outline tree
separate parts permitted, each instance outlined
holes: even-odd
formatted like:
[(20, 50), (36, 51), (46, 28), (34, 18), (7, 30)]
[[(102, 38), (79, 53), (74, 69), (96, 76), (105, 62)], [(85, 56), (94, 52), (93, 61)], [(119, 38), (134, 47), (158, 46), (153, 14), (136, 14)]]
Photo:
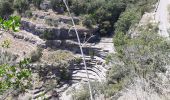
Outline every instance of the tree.
[(132, 26), (133, 25), (138, 22), (140, 18), (140, 14), (137, 13), (139, 12), (135, 12), (137, 11), (130, 9), (132, 10), (128, 10), (122, 13), (119, 18), (117, 22), (115, 24), (115, 30), (116, 28), (115, 33), (117, 32), (121, 32), (125, 33), (129, 31), (129, 30)]
[(1, 15), (4, 19), (4, 17), (8, 17), (9, 15), (13, 13), (14, 9), (13, 8), (12, 2), (9, 2), (9, 0), (0, 0), (0, 17)]

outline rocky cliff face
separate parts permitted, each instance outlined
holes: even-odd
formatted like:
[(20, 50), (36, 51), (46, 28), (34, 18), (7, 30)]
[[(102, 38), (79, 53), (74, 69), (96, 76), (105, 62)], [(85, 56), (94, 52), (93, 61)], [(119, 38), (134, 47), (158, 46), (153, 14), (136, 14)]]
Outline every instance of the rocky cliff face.
[[(53, 35), (49, 38), (52, 39), (75, 39), (76, 37), (75, 31), (72, 27), (71, 18), (67, 16), (63, 15), (56, 15), (55, 12), (50, 12), (38, 11), (34, 11), (33, 13), (33, 17), (35, 18), (30, 19), (26, 18), (22, 18), (22, 23), (21, 21), (22, 27), (22, 29), (32, 33), (35, 35), (41, 36), (45, 34)], [(96, 31), (94, 30), (96, 29), (87, 29), (87, 28), (80, 25), (80, 21), (79, 18), (75, 17), (74, 20), (77, 25), (77, 27), (76, 25), (80, 37), (82, 38), (86, 35), (89, 36)]]

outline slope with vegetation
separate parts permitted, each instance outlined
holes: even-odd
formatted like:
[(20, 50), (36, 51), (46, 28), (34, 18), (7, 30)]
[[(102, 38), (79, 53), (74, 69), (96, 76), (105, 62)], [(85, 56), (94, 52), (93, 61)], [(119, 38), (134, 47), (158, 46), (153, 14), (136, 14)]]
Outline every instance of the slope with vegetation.
[[(91, 83), (93, 90), (92, 90), (94, 99), (98, 100), (102, 99), (120, 99), (124, 97), (119, 98), (120, 91), (122, 92), (126, 91), (126, 87), (140, 86), (143, 81), (143, 84), (140, 91), (144, 92), (147, 95), (151, 95), (146, 93), (145, 89), (149, 87), (148, 92), (153, 91), (156, 95), (163, 90), (166, 84), (159, 82), (161, 77), (160, 74), (164, 74), (169, 70), (167, 67), (169, 60), (169, 43), (157, 34), (158, 30), (157, 24), (153, 23), (148, 23), (143, 26), (142, 25), (137, 27), (139, 21), (146, 12), (151, 12), (155, 6), (156, 0), (68, 0), (67, 2), (70, 8), (80, 36), (81, 42), (83, 43), (91, 37), (87, 43), (83, 47), (86, 57)], [(30, 66), (32, 73), (34, 82), (33, 88), (30, 90), (23, 96), (19, 95), (20, 98), (27, 97), (25, 98), (40, 99), (40, 98), (47, 99), (56, 99), (72, 84), (79, 83), (86, 83), (87, 79), (85, 73), (85, 69), (83, 66), (82, 60), (80, 57), (80, 53), (74, 30), (72, 27), (71, 19), (68, 15), (64, 3), (60, 0), (0, 0), (0, 14), (4, 19), (8, 19), (10, 14), (21, 16), (21, 32), (11, 34), (15, 40), (19, 39), (25, 43), (30, 43), (37, 48), (30, 53)], [(116, 52), (115, 54), (109, 54), (107, 50), (103, 50), (103, 48), (98, 48), (101, 41), (100, 40), (98, 45), (90, 46), (97, 42), (104, 36), (113, 36), (113, 42)], [(73, 100), (85, 100), (89, 99), (89, 94), (87, 90), (86, 84), (77, 88), (76, 86), (71, 91), (75, 90), (75, 92), (68, 92)], [(133, 35), (133, 31), (135, 31), (135, 36)], [(3, 43), (8, 44), (8, 41)], [(106, 43), (105, 45), (112, 45)], [(107, 70), (107, 76), (105, 74)]]

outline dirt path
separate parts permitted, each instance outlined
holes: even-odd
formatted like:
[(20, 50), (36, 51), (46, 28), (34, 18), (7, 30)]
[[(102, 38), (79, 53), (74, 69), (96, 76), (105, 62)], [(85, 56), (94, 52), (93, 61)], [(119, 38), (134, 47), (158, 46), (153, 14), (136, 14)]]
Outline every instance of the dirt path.
[(164, 37), (169, 37), (168, 29), (169, 25), (169, 21), (168, 14), (169, 13), (168, 10), (168, 5), (170, 4), (170, 0), (160, 0), (156, 13), (155, 18), (156, 21), (159, 22), (159, 34)]

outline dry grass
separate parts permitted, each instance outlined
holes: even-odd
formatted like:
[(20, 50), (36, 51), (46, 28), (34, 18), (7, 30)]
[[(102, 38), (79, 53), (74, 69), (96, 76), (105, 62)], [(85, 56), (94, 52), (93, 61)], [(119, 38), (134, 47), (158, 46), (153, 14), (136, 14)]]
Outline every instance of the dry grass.
[(5, 40), (9, 40), (10, 41), (9, 48), (3, 48), (0, 46), (0, 49), (2, 49), (6, 51), (11, 52), (13, 54), (18, 55), (20, 59), (24, 58), (25, 57), (29, 57), (30, 53), (35, 50), (36, 50), (37, 46), (36, 48), (36, 45), (30, 43), (23, 40), (14, 38), (11, 34), (7, 33), (3, 33), (0, 37), (0, 44), (1, 46), (2, 44)]
[(53, 51), (44, 50), (41, 60), (41, 61), (51, 63), (56, 63), (65, 62), (66, 60), (66, 62), (71, 60), (74, 59), (74, 55), (70, 52), (65, 50), (61, 50)]

